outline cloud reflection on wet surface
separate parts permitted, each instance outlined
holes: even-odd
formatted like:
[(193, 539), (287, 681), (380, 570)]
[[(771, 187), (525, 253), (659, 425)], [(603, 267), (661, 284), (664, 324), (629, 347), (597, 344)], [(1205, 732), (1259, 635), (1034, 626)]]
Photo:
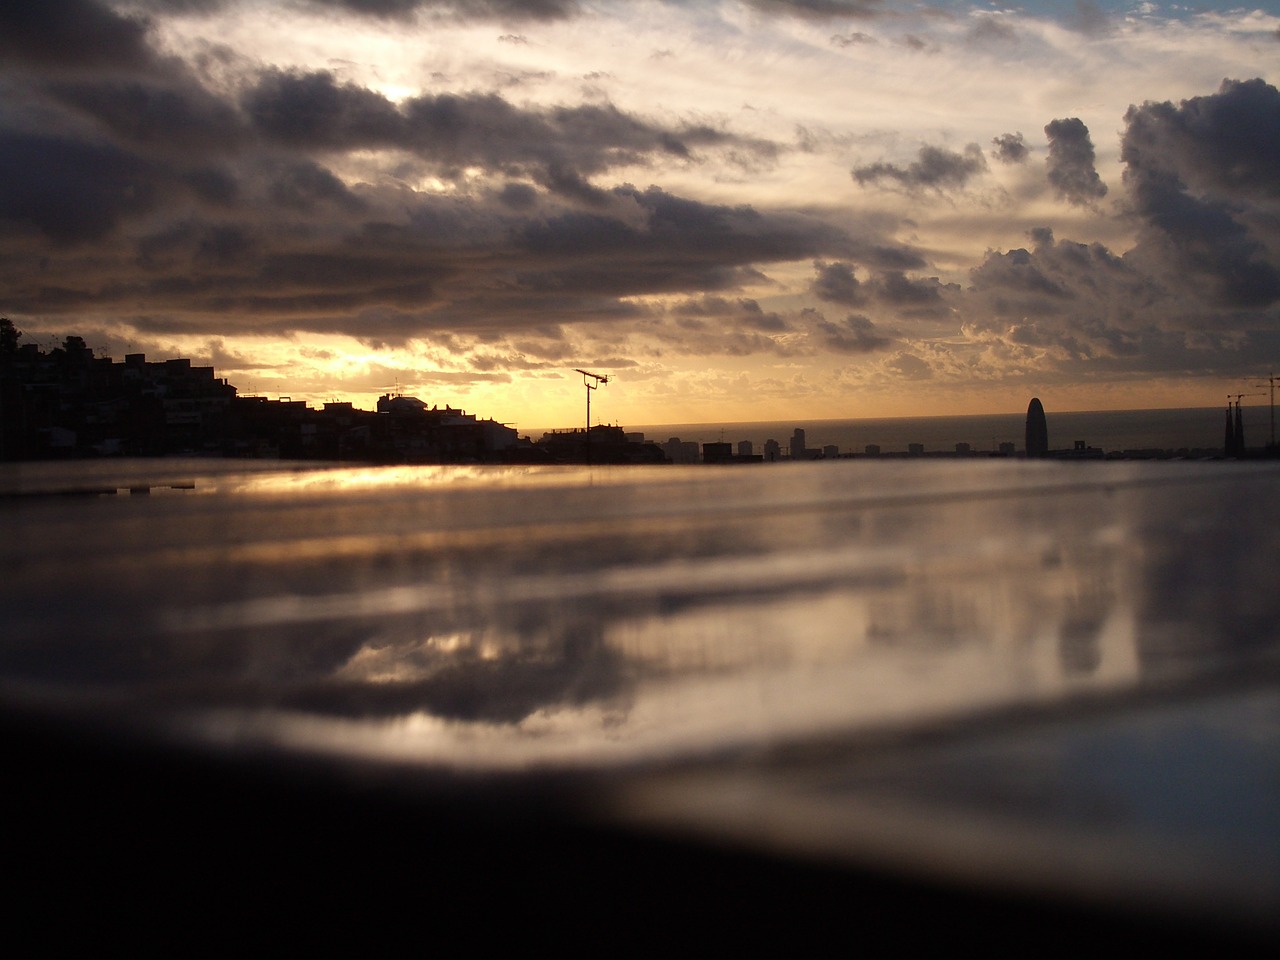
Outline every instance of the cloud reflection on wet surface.
[[(1120, 466), (1084, 473), (1012, 467), (872, 467), (854, 464), (761, 471), (646, 471), (407, 469), (231, 472), (199, 476), (185, 497), (22, 497), (10, 503), (8, 635), (0, 661), (8, 682), (79, 696), (163, 704), (187, 714), (217, 709), (221, 727), (242, 710), (256, 735), (289, 734), (305, 716), (359, 728), (357, 737), (428, 759), (473, 764), (475, 726), (512, 747), (478, 762), (597, 762), (671, 750), (692, 751), (1070, 695), (1084, 689), (1138, 684), (1172, 665), (1188, 624), (1196, 622), (1199, 648), (1235, 628), (1208, 587), (1190, 595), (1177, 580), (1188, 564), (1215, 563), (1213, 494), (1193, 472)], [(1149, 528), (1149, 512), (1190, 517), (1207, 524), (1198, 547), (1169, 555), (1174, 531)], [(415, 738), (402, 721), (421, 715), (448, 721)], [(1225, 643), (1195, 667), (1219, 667), (1243, 651)], [(1249, 592), (1246, 568), (1215, 589)], [(562, 743), (544, 732), (550, 717), (570, 733)], [(1234, 476), (1247, 489), (1260, 482), (1245, 471)], [(1176, 619), (1162, 615), (1173, 603), (1187, 607)]]
[[(812, 464), (759, 469), (274, 469), (222, 463), (115, 464), (86, 473), (51, 464), (4, 474), (4, 624), (0, 668), (6, 700), (91, 716), (230, 752), (264, 748), (302, 757), (401, 763), (429, 772), (567, 771), (621, 777), (596, 802), (622, 820), (687, 828), (802, 853), (812, 847), (980, 872), (994, 855), (1009, 876), (1040, 883), (1036, 864), (1113, 854), (1105, 876), (1142, 875), (1131, 889), (1207, 897), (1204, 886), (1255, 919), (1275, 904), (1280, 825), (1266, 815), (1276, 794), (1267, 766), (1280, 739), (1274, 680), (1278, 635), (1272, 568), (1278, 515), (1274, 468), (1219, 464), (1043, 465), (977, 461), (963, 464)], [(1230, 758), (1218, 809), (1246, 811), (1227, 829), (1210, 801), (1169, 811), (1141, 791), (1142, 769), (1157, 781), (1211, 755)], [(1090, 711), (1164, 703), (1185, 690), (1228, 691), (1227, 723), (1176, 712), (1157, 735), (1125, 720), (1105, 737), (1089, 733)], [(891, 748), (952, 730), (967, 740), (935, 749)], [(1066, 733), (1042, 733), (1025, 718), (1067, 717)], [(1054, 878), (1098, 878), (1079, 863)], [(1210, 730), (1194, 749), (1187, 730)]]

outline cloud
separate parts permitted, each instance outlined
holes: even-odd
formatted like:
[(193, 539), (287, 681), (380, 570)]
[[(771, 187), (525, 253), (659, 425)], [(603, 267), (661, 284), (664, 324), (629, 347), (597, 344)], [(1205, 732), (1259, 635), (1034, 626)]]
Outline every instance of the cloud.
[(90, 0), (43, 0), (37, 3), (25, 3), (20, 0), (8, 0), (0, 5), (0, 58), (12, 62), (47, 66), (73, 72), (121, 65), (134, 67), (152, 62), (152, 53), (147, 41), (148, 25), (145, 20), (119, 15), (107, 6)]
[[(355, 651), (343, 667), (327, 677), (315, 670), (306, 684), (283, 685), (282, 705), (321, 713), (345, 716), (385, 716), (419, 712), (468, 722), (518, 723), (537, 711), (602, 702), (628, 703), (635, 681), (636, 665), (605, 643), (601, 623), (544, 610), (539, 620), (550, 626), (535, 631), (526, 624), (508, 624), (509, 632), (475, 629), (452, 632), (456, 645), (444, 652), (423, 641), (371, 642)], [(496, 643), (502, 642), (497, 654), (479, 649)], [(395, 679), (377, 675), (379, 669), (391, 674)]]
[[(755, 265), (858, 253), (889, 258), (895, 246), (858, 242), (820, 218), (799, 213), (705, 204), (655, 188), (616, 187), (598, 192), (607, 202), (600, 208), (571, 209), (520, 183), (466, 200), (367, 185), (354, 191), (318, 163), (300, 160), (264, 162), (242, 169), (231, 207), (203, 212), (175, 200), (195, 197), (188, 185), (128, 152), (67, 142), (10, 138), (0, 152), (0, 171), (12, 186), (0, 198), (0, 217), (38, 227), (53, 243), (83, 246), (84, 268), (61, 272), (56, 290), (34, 260), (15, 261), (7, 294), (11, 313), (123, 312), (147, 305), (138, 323), (152, 330), (214, 333), (289, 331), (345, 332), (360, 338), (392, 343), (437, 330), (522, 329), (553, 322), (600, 322), (636, 313), (626, 298), (649, 294), (730, 291), (758, 279)], [(759, 309), (745, 320), (756, 330), (778, 330), (781, 322), (774, 312)]]
[(910, 381), (916, 381), (929, 379), (933, 378), (933, 370), (927, 361), (913, 353), (902, 351), (892, 357), (885, 362), (885, 367), (902, 379)]
[(816, 296), (826, 301), (848, 305), (856, 305), (865, 301), (865, 296), (851, 266), (845, 263), (826, 263), (819, 261), (814, 264), (818, 276), (812, 284), (811, 289)]
[(790, 327), (779, 313), (772, 311), (765, 312), (755, 299), (745, 297), (732, 300), (717, 296), (705, 296), (700, 298), (682, 302), (672, 309), (673, 316), (680, 318), (695, 318), (698, 322), (689, 326), (696, 329), (706, 329), (706, 324), (700, 321), (712, 320), (719, 324), (729, 324), (770, 334), (786, 332)]
[(1216, 93), (1184, 100), (1176, 106), (1170, 102), (1150, 102), (1131, 107), (1125, 116), (1122, 157), (1135, 171), (1162, 170), (1174, 172), (1191, 188), (1241, 200), (1280, 196), (1280, 169), (1274, 161), (1280, 148), (1280, 90), (1260, 78), (1245, 81), (1224, 80)]
[(1077, 0), (1071, 13), (1063, 17), (1063, 22), (1071, 29), (1090, 37), (1100, 37), (1109, 34), (1112, 30), (1111, 18), (1099, 5), (1091, 0)]
[(783, 13), (817, 19), (840, 18), (871, 18), (884, 14), (885, 0), (745, 0), (748, 4), (762, 11)]
[(943, 317), (950, 313), (949, 297), (960, 292), (959, 284), (941, 282), (938, 277), (920, 278), (909, 278), (901, 271), (889, 270), (882, 273), (867, 284), (866, 288), (878, 302), (892, 309), (901, 316), (920, 319)]
[(580, 7), (578, 0), (305, 0), (312, 6), (337, 9), (357, 15), (383, 19), (406, 19), (421, 11), (438, 16), (470, 20), (553, 21), (567, 18), (579, 13)]
[(1150, 102), (1128, 110), (1122, 146), (1126, 182), (1135, 211), (1145, 226), (1137, 256), (1164, 267), (1170, 277), (1207, 281), (1214, 300), (1228, 307), (1264, 307), (1280, 300), (1280, 228), (1273, 217), (1256, 215), (1280, 199), (1280, 167), (1274, 162), (1280, 148), (1280, 90), (1260, 80), (1224, 81), (1218, 93), (1173, 104)]
[(697, 149), (722, 147), (771, 157), (777, 150), (771, 143), (726, 134), (704, 124), (667, 128), (649, 123), (608, 104), (542, 108), (518, 107), (496, 94), (423, 94), (396, 105), (379, 93), (349, 82), (340, 82), (330, 71), (268, 71), (242, 98), (242, 106), (254, 129), (271, 141), (297, 149), (332, 151), (402, 149), (434, 164), (437, 170), (451, 176), (469, 166), (535, 176), (542, 184), (558, 192), (596, 202), (601, 198), (586, 188), (583, 176), (616, 166), (691, 159)]
[(64, 137), (42, 136), (0, 129), (0, 180), (5, 186), (0, 192), (0, 219), (35, 227), (57, 244), (100, 239), (110, 233), (122, 219), (150, 212), (160, 204), (162, 194), (180, 189), (180, 184), (169, 172), (139, 156), (108, 145), (83, 142)]
[(834, 45), (843, 48), (856, 45), (867, 44), (873, 44), (877, 42), (875, 38), (863, 32), (855, 31), (848, 34), (842, 35), (834, 35), (830, 38), (830, 42)]
[(206, 156), (233, 152), (243, 144), (247, 128), (235, 107), (205, 90), (184, 73), (170, 68), (169, 76), (111, 77), (52, 82), (44, 90), (51, 99), (72, 113), (89, 118), (103, 131), (123, 145), (169, 155), (195, 155)]
[(1121, 256), (1102, 245), (1055, 240), (1048, 229), (1032, 230), (1033, 247), (991, 253), (971, 273), (971, 285), (958, 304), (971, 345), (980, 346), (993, 365), (1054, 373), (1065, 381), (1114, 376), (1178, 375), (1194, 369), (1205, 375), (1247, 368), (1251, 356), (1266, 352), (1275, 339), (1275, 319), (1248, 310), (1226, 315), (1203, 288), (1178, 286), (1158, 262), (1136, 250)]
[[(0, 221), (0, 256), (20, 243), (73, 251), (53, 284), (30, 255), (10, 261), (7, 309), (52, 315), (79, 310), (131, 314), (140, 328), (173, 332), (343, 331), (370, 341), (391, 342), (448, 326), (537, 325), (550, 319), (611, 318), (635, 312), (623, 299), (649, 293), (730, 290), (758, 277), (755, 264), (852, 253), (859, 245), (878, 257), (913, 259), (898, 243), (855, 243), (847, 234), (808, 214), (703, 204), (665, 191), (593, 183), (615, 166), (699, 162), (698, 152), (711, 148), (770, 155), (772, 144), (722, 132), (705, 123), (657, 125), (607, 104), (517, 106), (495, 94), (421, 94), (399, 102), (327, 71), (264, 68), (240, 83), (207, 88), (183, 62), (152, 55), (145, 26), (83, 2), (50, 7), (63, 14), (80, 13), (119, 31), (119, 58), (28, 78), (20, 88), (40, 132), (17, 111), (0, 112)], [(79, 42), (65, 19), (47, 13), (28, 17), (25, 37), (44, 31), (33, 52)], [(467, 181), (466, 193), (454, 197), (406, 188), (401, 176), (427, 173)], [(360, 182), (342, 174), (357, 155), (368, 170), (375, 176)], [(761, 310), (757, 325), (778, 325), (777, 315)], [(382, 157), (400, 164), (392, 178)], [(6, 6), (10, 22), (26, 22)]]
[[(1122, 141), (1126, 209), (1138, 227), (1138, 243), (1121, 255), (1100, 244), (1056, 240), (1047, 227), (1031, 231), (1032, 247), (989, 253), (972, 272), (964, 298), (953, 299), (971, 339), (997, 363), (1057, 372), (1065, 378), (1199, 374), (1233, 375), (1274, 352), (1280, 295), (1280, 227), (1264, 213), (1280, 196), (1280, 172), (1272, 161), (1280, 138), (1280, 92), (1262, 80), (1226, 81), (1216, 93), (1175, 103), (1153, 101), (1128, 109)], [(1088, 135), (1072, 123), (1070, 140), (1079, 147)], [(1076, 168), (1092, 170), (1085, 157)]]
[(967, 38), (970, 43), (980, 45), (1006, 45), (1016, 42), (1018, 38), (1017, 30), (1001, 15), (987, 13), (977, 17), (968, 31)]
[(1085, 206), (1101, 199), (1108, 191), (1094, 167), (1095, 153), (1086, 125), (1078, 117), (1052, 120), (1044, 129), (1049, 145), (1047, 163), (1047, 175), (1058, 196), (1073, 204)]
[[(651, 78), (646, 53), (671, 42), (629, 6), (590, 7), (603, 37), (636, 27), (637, 53), (614, 64), (582, 41), (579, 2), (430, 2), (426, 0), (295, 0), (268, 17), (246, 0), (54, 0), (0, 6), (0, 262), (6, 281), (4, 309), (27, 329), (97, 329), (171, 344), (220, 338), (229, 352), (248, 353), (241, 336), (349, 335), (371, 345), (422, 351), (448, 377), (513, 376), (582, 357), (634, 358), (654, 381), (711, 356), (832, 358), (888, 376), (981, 379), (1039, 371), (1082, 376), (1237, 369), (1274, 347), (1280, 299), (1279, 93), (1261, 78), (1186, 89), (1144, 73), (1142, 93), (1189, 89), (1207, 95), (1129, 107), (1090, 73), (1078, 98), (1123, 119), (1123, 182), (1102, 183), (1088, 129), (1074, 117), (1048, 123), (1047, 179), (1038, 182), (1014, 106), (992, 127), (999, 104), (945, 98), (935, 87), (915, 111), (867, 86), (832, 111), (800, 93), (834, 63), (865, 81), (891, 57), (905, 80), (894, 96), (924, 97), (926, 84), (955, 75), (957, 97), (989, 97), (1034, 48), (1059, 77), (1061, 26), (1017, 11), (981, 16), (991, 40), (977, 59), (965, 42), (975, 18), (935, 16), (875, 2), (766, 2), (699, 9), (676, 2), (657, 8), (683, 31), (697, 19), (708, 37), (740, 37), (743, 62), (809, 43), (804, 69), (743, 84), (751, 69), (721, 62), (715, 91), (701, 85), (713, 52), (699, 33)], [(1149, 14), (1082, 48), (1106, 70), (1120, 47), (1140, 63), (1160, 16)], [(1245, 44), (1205, 17), (1180, 27), (1244, 56)], [(1070, 22), (1093, 37), (1111, 29), (1084, 3)], [(1056, 224), (1034, 206), (1050, 191), (1088, 216), (1060, 207)], [(897, 142), (910, 152), (846, 160), (849, 150)], [(1024, 75), (1027, 102), (1046, 102), (1048, 79)], [(265, 21), (302, 26), (294, 36), (256, 36)], [(930, 55), (911, 58), (893, 44), (906, 36)], [(608, 70), (608, 89), (583, 85)], [(295, 348), (279, 341), (271, 359)]]
[(986, 171), (986, 163), (978, 144), (969, 144), (961, 154), (939, 147), (927, 145), (920, 148), (918, 160), (904, 168), (884, 161), (855, 168), (852, 173), (854, 179), (861, 185), (877, 183), (886, 180), (895, 182), (909, 191), (923, 189), (963, 188), (970, 179)]
[(868, 316), (850, 314), (844, 320), (832, 322), (819, 318), (814, 325), (822, 336), (822, 343), (825, 349), (844, 354), (866, 354), (881, 350), (891, 345), (894, 341), (892, 337), (882, 334)]
[(1029, 151), (1021, 132), (1003, 134), (993, 138), (992, 142), (996, 149), (996, 158), (1005, 163), (1021, 163), (1027, 158)]

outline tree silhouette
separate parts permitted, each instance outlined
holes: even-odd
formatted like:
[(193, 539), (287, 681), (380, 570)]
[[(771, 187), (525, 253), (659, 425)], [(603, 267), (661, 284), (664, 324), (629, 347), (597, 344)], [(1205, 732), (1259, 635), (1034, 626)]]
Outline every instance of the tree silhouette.
[(16, 352), (18, 341), (22, 334), (8, 318), (0, 318), (0, 356), (11, 356)]

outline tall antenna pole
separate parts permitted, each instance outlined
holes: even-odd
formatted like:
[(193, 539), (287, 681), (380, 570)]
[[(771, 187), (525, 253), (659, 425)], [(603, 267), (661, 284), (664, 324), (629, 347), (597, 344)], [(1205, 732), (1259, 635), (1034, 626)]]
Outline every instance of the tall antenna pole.
[(583, 383), (586, 390), (586, 428), (584, 436), (586, 446), (587, 462), (591, 464), (591, 442), (590, 429), (591, 425), (590, 408), (592, 391), (596, 390), (599, 385), (608, 383), (608, 376), (596, 374), (576, 368), (576, 372), (583, 374)]

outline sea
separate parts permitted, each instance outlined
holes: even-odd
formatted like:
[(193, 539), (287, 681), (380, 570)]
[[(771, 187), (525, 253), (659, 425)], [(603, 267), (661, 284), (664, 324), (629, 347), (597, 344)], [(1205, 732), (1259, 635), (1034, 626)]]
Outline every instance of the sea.
[[(1025, 447), (1025, 413), (897, 418), (861, 418), (773, 421), (620, 425), (629, 433), (643, 433), (644, 439), (664, 443), (673, 438), (690, 443), (729, 442), (736, 448), (740, 441), (750, 441), (754, 453), (761, 453), (766, 440), (777, 440), (785, 453), (796, 428), (805, 431), (805, 447), (815, 451), (833, 445), (841, 456), (863, 454), (871, 444), (879, 447), (882, 454), (907, 453), (910, 444), (920, 444), (926, 453), (955, 453), (958, 444), (967, 444), (971, 452), (998, 451), (1002, 443), (1012, 443), (1019, 452)], [(1222, 450), (1224, 442), (1224, 408), (1183, 408), (1086, 412), (1048, 412), (1047, 420), (1050, 449), (1072, 449), (1079, 443), (1111, 453), (1160, 450), (1204, 453)], [(1246, 446), (1264, 446), (1272, 437), (1271, 413), (1267, 406), (1254, 406), (1242, 408)]]

